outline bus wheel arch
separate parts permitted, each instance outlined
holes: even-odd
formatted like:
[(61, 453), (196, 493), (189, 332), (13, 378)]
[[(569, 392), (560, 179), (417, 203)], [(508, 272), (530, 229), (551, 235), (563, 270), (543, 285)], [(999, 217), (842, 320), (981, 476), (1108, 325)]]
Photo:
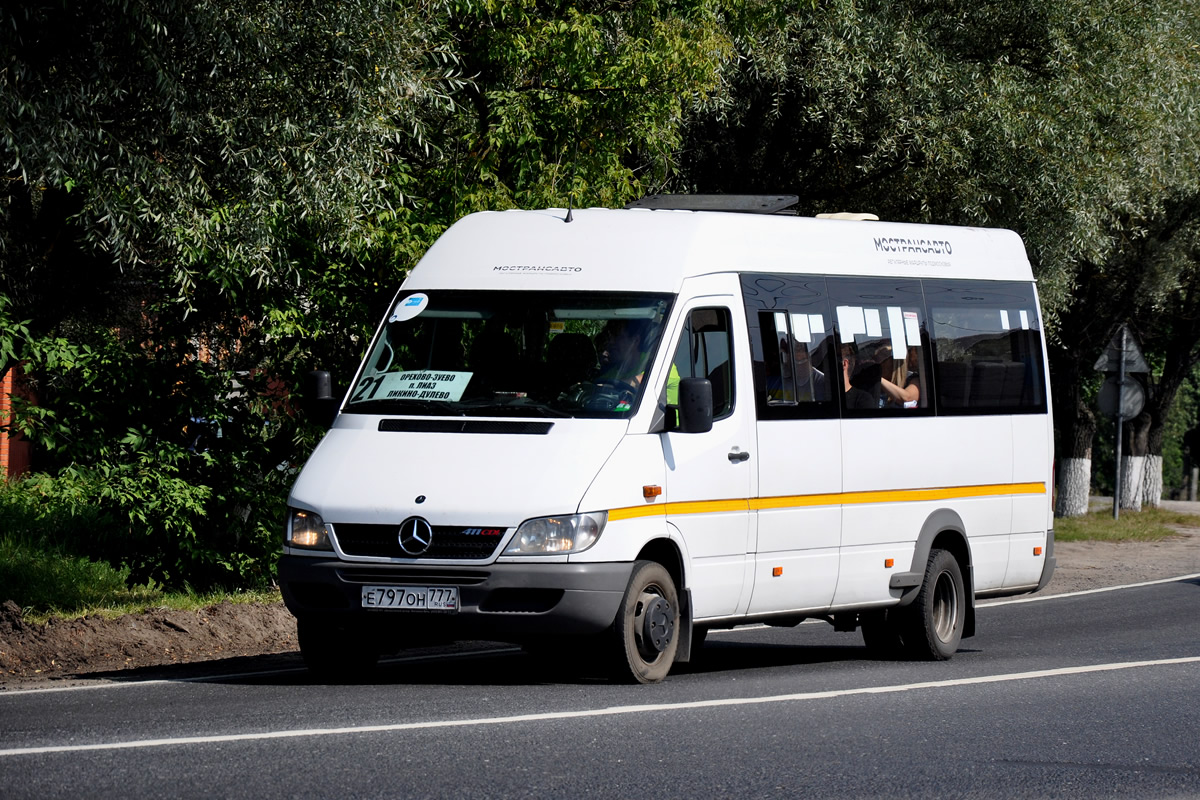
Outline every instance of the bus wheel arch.
[(634, 561), (653, 561), (663, 566), (668, 572), (676, 587), (681, 590), (686, 584), (684, 572), (683, 559), (678, 547), (673, 541), (665, 538), (656, 538), (643, 545)]
[(975, 634), (975, 609), (972, 559), (965, 525), (955, 510), (943, 508), (932, 513), (926, 520), (917, 540), (907, 580), (902, 579), (893, 585), (900, 585), (904, 589), (898, 607), (910, 606), (917, 598), (920, 593), (932, 550), (947, 550), (957, 562), (961, 573), (964, 592), (964, 622), (962, 638), (969, 638)]

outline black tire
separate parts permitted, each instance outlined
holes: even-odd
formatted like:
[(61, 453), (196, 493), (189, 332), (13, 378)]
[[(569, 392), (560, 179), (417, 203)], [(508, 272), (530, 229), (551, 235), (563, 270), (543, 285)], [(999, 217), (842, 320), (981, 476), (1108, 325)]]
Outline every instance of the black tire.
[(903, 610), (903, 623), (900, 629), (906, 654), (911, 658), (921, 660), (948, 660), (957, 650), (962, 637), (967, 610), (967, 602), (961, 568), (953, 554), (945, 550), (936, 549), (931, 551), (921, 588), (914, 602)]
[(613, 672), (617, 679), (647, 684), (660, 682), (667, 676), (675, 659), (679, 638), (678, 633), (681, 622), (679, 601), (676, 587), (669, 573), (658, 563), (647, 561), (637, 561), (634, 566), (625, 594), (610, 632), (616, 638), (615, 649), (617, 657)]
[(904, 655), (899, 615), (895, 612), (899, 609), (882, 609), (860, 613), (859, 623), (864, 642), (872, 657), (885, 660), (900, 658)]
[(298, 640), (303, 660), (310, 673), (321, 680), (340, 681), (360, 681), (370, 676), (377, 665), (380, 655), (377, 649), (364, 640), (364, 635), (351, 627), (338, 625), (322, 620), (303, 618), (297, 620)]

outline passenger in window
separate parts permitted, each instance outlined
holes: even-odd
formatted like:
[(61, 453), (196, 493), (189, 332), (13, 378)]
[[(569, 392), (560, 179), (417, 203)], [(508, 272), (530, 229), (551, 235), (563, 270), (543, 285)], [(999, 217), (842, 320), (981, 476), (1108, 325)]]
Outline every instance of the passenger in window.
[(846, 342), (841, 345), (841, 359), (844, 395), (846, 409), (874, 409), (878, 407), (878, 402), (872, 394), (853, 383), (851, 378), (855, 375), (858, 364), (858, 346), (852, 342)]
[(881, 385), (884, 397), (884, 407), (899, 408), (917, 408), (920, 400), (919, 364), (920, 358), (919, 347), (909, 347), (905, 360), (895, 359), (895, 366), (891, 380), (882, 377)]
[(767, 388), (768, 396), (771, 400), (779, 402), (810, 402), (827, 401), (829, 397), (828, 383), (825, 373), (813, 366), (807, 344), (796, 341), (794, 337), (788, 336), (780, 341), (780, 353), (781, 375), (769, 378)]
[(850, 382), (853, 387), (860, 389), (870, 395), (874, 409), (881, 406), (881, 379), (884, 373), (883, 364), (887, 363), (889, 375), (891, 367), (891, 347), (884, 341), (869, 341), (865, 343), (856, 345), (857, 351), (856, 365), (851, 372)]

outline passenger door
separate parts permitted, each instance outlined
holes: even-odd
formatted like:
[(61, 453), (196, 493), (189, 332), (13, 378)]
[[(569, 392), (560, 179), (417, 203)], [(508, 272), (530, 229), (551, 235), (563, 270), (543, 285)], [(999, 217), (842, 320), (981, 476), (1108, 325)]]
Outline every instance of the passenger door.
[(753, 591), (748, 612), (756, 615), (825, 609), (832, 602), (839, 578), (842, 505), (841, 434), (838, 411), (839, 383), (825, 279), (810, 276), (747, 274), (742, 278), (754, 368), (758, 461), (757, 535), (753, 567)]
[(714, 424), (707, 433), (666, 432), (662, 437), (667, 476), (668, 522), (680, 532), (690, 557), (689, 585), (692, 590), (693, 614), (696, 619), (729, 616), (744, 610), (747, 588), (747, 553), (751, 548), (752, 527), (748, 500), (754, 495), (757, 469), (751, 400), (745, 393), (749, 375), (744, 317), (731, 298), (696, 298), (685, 310), (682, 329), (678, 332), (666, 390), (668, 405), (674, 401), (673, 390), (680, 378), (707, 378), (713, 385)]

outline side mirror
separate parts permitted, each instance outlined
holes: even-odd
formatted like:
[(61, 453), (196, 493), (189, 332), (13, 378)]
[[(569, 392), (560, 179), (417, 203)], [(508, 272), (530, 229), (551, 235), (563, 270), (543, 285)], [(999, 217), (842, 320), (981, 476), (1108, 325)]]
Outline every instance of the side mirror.
[(338, 410), (338, 399), (333, 395), (331, 374), (327, 371), (323, 370), (314, 370), (305, 375), (301, 397), (304, 411), (313, 421), (326, 427), (331, 427)]
[(704, 433), (710, 431), (713, 425), (713, 395), (711, 382), (704, 378), (684, 378), (680, 380), (677, 430), (683, 433)]

